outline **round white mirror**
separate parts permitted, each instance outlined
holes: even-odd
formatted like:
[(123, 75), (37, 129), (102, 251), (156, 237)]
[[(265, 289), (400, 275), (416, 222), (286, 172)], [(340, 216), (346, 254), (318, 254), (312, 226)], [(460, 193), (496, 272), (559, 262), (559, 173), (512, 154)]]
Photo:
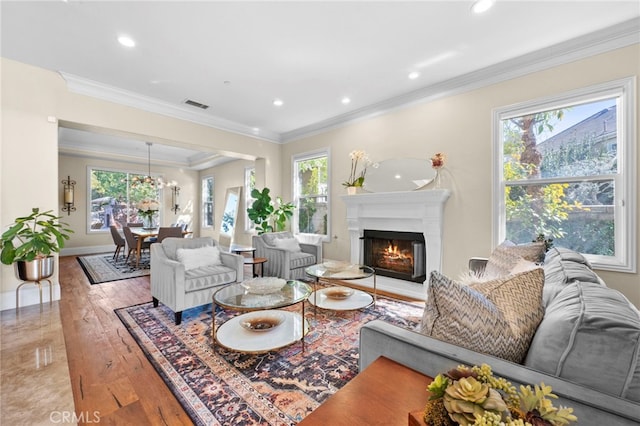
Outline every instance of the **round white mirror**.
[(431, 160), (425, 159), (399, 158), (401, 159), (390, 159), (379, 162), (377, 168), (371, 166), (367, 171), (365, 181), (363, 186), (366, 191), (375, 192), (386, 192), (409, 191), (418, 189), (431, 182), (435, 178), (436, 172), (431, 166)]

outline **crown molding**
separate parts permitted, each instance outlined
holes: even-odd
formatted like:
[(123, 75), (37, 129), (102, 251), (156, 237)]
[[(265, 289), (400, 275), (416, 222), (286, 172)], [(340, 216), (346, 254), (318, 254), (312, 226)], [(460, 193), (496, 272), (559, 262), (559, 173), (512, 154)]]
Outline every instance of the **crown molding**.
[(416, 104), (470, 91), (546, 69), (635, 44), (640, 43), (640, 17), (565, 42), (550, 46), (528, 54), (448, 80), (428, 86), (343, 114), (281, 134), (264, 130), (257, 134), (248, 126), (188, 109), (163, 101), (59, 71), (66, 82), (68, 89), (73, 92), (159, 114), (274, 143), (284, 143), (315, 135), (358, 121), (367, 119)]
[(285, 143), (311, 136), (358, 121), (367, 119), (416, 104), (470, 91), (585, 58), (640, 42), (640, 17), (561, 43), (476, 71), (438, 83), (343, 114), (281, 134), (281, 141)]
[(267, 141), (279, 143), (280, 137), (279, 133), (262, 130), (256, 135), (253, 128), (239, 123), (208, 115), (199, 111), (192, 111), (184, 107), (123, 89), (59, 71), (71, 92), (96, 98), (142, 110), (188, 121), (229, 132)]

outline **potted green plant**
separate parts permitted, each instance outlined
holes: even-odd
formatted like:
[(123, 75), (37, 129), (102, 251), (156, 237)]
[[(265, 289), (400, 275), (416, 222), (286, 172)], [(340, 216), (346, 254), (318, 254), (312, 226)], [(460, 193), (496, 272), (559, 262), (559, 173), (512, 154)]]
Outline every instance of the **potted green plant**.
[(263, 234), (267, 232), (280, 231), (285, 230), (287, 220), (293, 216), (293, 211), (295, 207), (292, 203), (284, 203), (281, 197), (276, 197), (275, 204), (272, 200), (269, 188), (265, 188), (261, 191), (253, 188), (251, 195), (255, 200), (251, 207), (247, 208), (248, 217), (255, 223), (258, 234)]
[(53, 258), (52, 254), (60, 251), (72, 230), (65, 227), (67, 224), (59, 222), (60, 218), (54, 215), (52, 210), (44, 212), (40, 212), (39, 208), (33, 208), (30, 215), (16, 218), (14, 224), (10, 226), (8, 230), (4, 232), (0, 238), (0, 261), (4, 264), (9, 265), (14, 264), (16, 275), (20, 280), (35, 281), (47, 278), (53, 274)]

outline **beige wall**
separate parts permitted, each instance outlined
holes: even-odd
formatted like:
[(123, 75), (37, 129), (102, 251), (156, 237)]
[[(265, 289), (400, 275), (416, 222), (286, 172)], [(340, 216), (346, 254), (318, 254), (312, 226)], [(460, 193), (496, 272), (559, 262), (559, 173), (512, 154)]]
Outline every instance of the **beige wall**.
[[(63, 170), (58, 171), (58, 121), (62, 121), (65, 125), (90, 130), (97, 129), (119, 135), (143, 136), (145, 140), (210, 151), (217, 151), (243, 158), (254, 158), (257, 151), (264, 162), (268, 164), (263, 180), (280, 186), (280, 145), (132, 108), (69, 92), (60, 74), (1, 58), (1, 106), (2, 132), (0, 168), (0, 229), (12, 224), (15, 218), (29, 213), (33, 206), (67, 215), (61, 211), (60, 194), (60, 176), (68, 174)], [(0, 265), (0, 294), (3, 300), (0, 308), (5, 309), (14, 306), (15, 289), (20, 282), (15, 278), (12, 266)], [(26, 287), (21, 292), (34, 303), (34, 293)], [(83, 244), (79, 239), (74, 234), (68, 245)], [(53, 281), (57, 281), (57, 268)]]
[[(331, 148), (332, 240), (323, 247), (326, 258), (349, 259), (349, 241), (345, 219), (345, 206), (339, 196), (346, 192), (340, 183), (348, 177), (350, 163), (349, 152), (355, 149), (365, 149), (373, 161), (403, 157), (427, 159), (437, 152), (444, 152), (447, 157), (443, 178), (443, 187), (451, 189), (453, 193), (446, 206), (445, 213), (443, 272), (455, 278), (466, 268), (468, 258), (474, 256), (488, 256), (492, 249), (491, 227), (492, 199), (491, 171), (492, 167), (492, 109), (499, 107), (559, 93), (603, 82), (640, 74), (640, 44), (469, 92), (409, 107), (367, 120), (355, 123), (285, 145), (282, 154), (283, 176), (291, 176), (291, 156), (323, 147)], [(609, 286), (622, 291), (636, 306), (640, 306), (640, 274), (600, 272)], [(640, 147), (636, 147), (637, 163), (640, 162)], [(289, 185), (284, 184), (283, 189), (290, 192)], [(635, 262), (640, 267), (640, 258)]]
[[(146, 140), (170, 141), (179, 146), (224, 150), (247, 160), (256, 157), (257, 187), (267, 186), (286, 200), (291, 200), (291, 155), (326, 147), (331, 149), (332, 221), (332, 240), (324, 245), (327, 258), (348, 259), (349, 245), (345, 219), (345, 208), (340, 198), (344, 191), (340, 183), (346, 178), (349, 168), (348, 153), (354, 149), (365, 149), (375, 161), (398, 157), (428, 158), (440, 150), (448, 156), (442, 185), (454, 191), (446, 206), (443, 273), (456, 277), (465, 268), (468, 257), (489, 255), (491, 248), (491, 112), (495, 108), (616, 79), (640, 74), (640, 44), (625, 48), (465, 93), (419, 104), (338, 128), (282, 146), (70, 93), (58, 74), (2, 59), (2, 118), (0, 224), (4, 227), (35, 206), (59, 211), (60, 177), (67, 174), (57, 165), (57, 124), (48, 122), (47, 117), (51, 116), (79, 126), (100, 128), (146, 136)], [(640, 274), (601, 272), (608, 285), (622, 292), (640, 307)], [(242, 185), (243, 162), (235, 162), (221, 170), (211, 170), (222, 177), (216, 184), (216, 203), (221, 210), (225, 187)], [(1, 285), (4, 297), (18, 285), (11, 267), (2, 266)], [(640, 163), (640, 147), (635, 150)], [(216, 209), (216, 220), (222, 211)]]
[[(138, 172), (142, 174), (147, 174), (147, 168), (143, 165), (137, 165), (101, 159), (93, 159), (67, 155), (58, 155), (59, 183), (69, 176), (76, 181), (75, 192), (75, 201), (76, 211), (69, 214), (61, 211), (62, 219), (74, 232), (61, 254), (70, 255), (104, 251), (113, 247), (113, 241), (110, 232), (88, 232), (87, 199), (89, 195), (88, 181), (89, 167), (100, 167), (111, 170), (120, 170)], [(179, 220), (190, 225), (189, 229), (197, 232), (199, 196), (199, 172), (166, 167), (152, 166), (152, 173), (162, 176), (165, 181), (176, 180), (180, 185), (180, 194), (179, 198), (181, 210), (176, 215), (171, 209), (171, 191), (167, 189), (162, 190), (161, 207), (161, 225), (167, 226)], [(62, 184), (57, 187), (59, 194), (59, 203), (62, 207)]]

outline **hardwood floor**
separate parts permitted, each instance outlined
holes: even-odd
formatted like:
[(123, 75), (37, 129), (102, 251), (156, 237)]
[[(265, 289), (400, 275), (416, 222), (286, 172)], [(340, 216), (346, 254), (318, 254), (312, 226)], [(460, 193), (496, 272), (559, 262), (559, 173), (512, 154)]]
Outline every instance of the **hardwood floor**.
[(191, 425), (192, 422), (116, 315), (113, 309), (151, 301), (149, 277), (145, 277), (94, 285), (90, 285), (75, 257), (61, 257), (59, 262), (61, 290), (60, 313), (64, 334), (76, 413), (80, 419), (88, 419), (87, 424), (96, 423), (95, 418), (99, 418), (101, 424), (174, 425)]
[(76, 258), (62, 256), (59, 261), (61, 289), (60, 313), (66, 346), (71, 383), (76, 413), (80, 419), (90, 419), (86, 424), (95, 423), (96, 415), (102, 424), (171, 425), (190, 425), (192, 422), (116, 315), (114, 309), (151, 301), (149, 277), (144, 277), (94, 285), (90, 285)]

